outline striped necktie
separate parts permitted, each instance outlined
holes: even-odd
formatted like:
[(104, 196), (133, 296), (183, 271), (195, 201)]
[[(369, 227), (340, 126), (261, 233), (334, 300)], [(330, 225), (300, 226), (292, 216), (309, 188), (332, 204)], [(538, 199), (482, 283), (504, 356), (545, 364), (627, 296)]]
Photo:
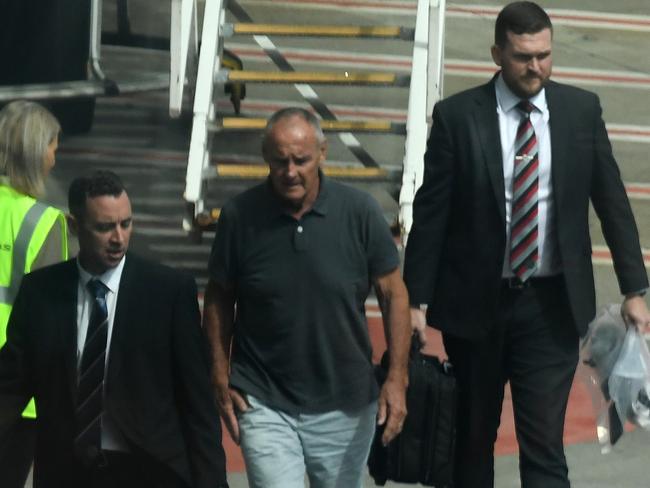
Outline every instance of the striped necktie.
[(108, 315), (106, 301), (107, 288), (99, 279), (91, 279), (87, 284), (87, 288), (93, 298), (87, 333), (79, 369), (77, 404), (76, 410), (77, 434), (75, 440), (76, 453), (86, 459), (92, 459), (97, 455), (101, 446), (101, 419), (103, 411), (104, 378), (108, 328)]
[(513, 273), (524, 283), (537, 269), (538, 257), (538, 175), (539, 171), (538, 150), (538, 142), (529, 116), (535, 107), (526, 99), (517, 104), (517, 109), (522, 112), (522, 119), (518, 127), (515, 143), (515, 154), (511, 226), (510, 253), (510, 262)]

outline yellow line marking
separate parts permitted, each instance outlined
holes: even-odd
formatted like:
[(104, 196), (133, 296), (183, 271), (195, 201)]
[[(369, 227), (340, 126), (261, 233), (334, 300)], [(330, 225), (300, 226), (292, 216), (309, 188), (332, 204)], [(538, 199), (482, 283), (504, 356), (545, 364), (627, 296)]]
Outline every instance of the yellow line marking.
[[(262, 178), (267, 176), (269, 171), (268, 166), (264, 165), (224, 164), (217, 164), (217, 175), (225, 177)], [(378, 178), (387, 176), (388, 172), (381, 168), (366, 168), (323, 166), (323, 172), (330, 177), (357, 178)]]
[[(393, 129), (390, 121), (354, 121), (338, 120), (334, 121), (324, 120), (320, 122), (322, 130), (329, 131), (371, 132), (389, 132)], [(229, 130), (245, 129), (250, 130), (260, 130), (265, 128), (267, 120), (263, 118), (224, 117), (221, 121), (221, 128)]]
[(390, 85), (395, 84), (398, 78), (394, 73), (374, 73), (346, 72), (339, 73), (331, 72), (286, 72), (264, 71), (230, 71), (228, 75), (228, 81), (233, 82), (288, 83), (301, 83), (310, 84), (314, 83), (337, 84), (373, 84)]
[(396, 26), (351, 26), (317, 25), (267, 24), (237, 23), (233, 25), (235, 34), (300, 36), (331, 37), (369, 37), (392, 38), (400, 37), (401, 33), (401, 28)]

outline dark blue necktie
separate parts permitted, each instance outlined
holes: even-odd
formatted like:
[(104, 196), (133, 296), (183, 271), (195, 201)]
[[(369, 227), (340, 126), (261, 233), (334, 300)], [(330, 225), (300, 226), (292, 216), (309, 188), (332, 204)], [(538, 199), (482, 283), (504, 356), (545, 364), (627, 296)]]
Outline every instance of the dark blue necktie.
[(103, 409), (104, 380), (108, 331), (108, 315), (106, 301), (107, 288), (100, 280), (92, 279), (87, 284), (87, 288), (93, 298), (92, 305), (86, 338), (79, 368), (78, 387), (76, 413), (77, 431), (76, 429), (75, 447), (78, 454), (86, 458), (94, 458), (101, 448), (101, 420)]

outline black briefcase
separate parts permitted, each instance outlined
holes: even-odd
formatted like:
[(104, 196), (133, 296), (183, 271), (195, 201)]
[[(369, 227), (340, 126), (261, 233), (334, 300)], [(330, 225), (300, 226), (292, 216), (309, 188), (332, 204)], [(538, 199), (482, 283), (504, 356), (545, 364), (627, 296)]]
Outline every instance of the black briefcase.
[[(421, 343), (415, 335), (411, 347), (409, 363), (409, 385), (406, 399), (408, 414), (405, 420), (402, 431), (388, 446), (384, 447), (381, 442), (383, 426), (377, 426), (368, 462), (369, 471), (376, 484), (382, 486), (389, 480), (404, 483), (418, 483), (439, 488), (453, 488), (453, 473), (455, 442), (455, 430), (457, 395), (456, 384), (450, 362), (440, 362), (437, 357), (420, 353)], [(381, 385), (386, 378), (389, 362), (388, 353), (385, 352), (376, 370), (378, 380)]]

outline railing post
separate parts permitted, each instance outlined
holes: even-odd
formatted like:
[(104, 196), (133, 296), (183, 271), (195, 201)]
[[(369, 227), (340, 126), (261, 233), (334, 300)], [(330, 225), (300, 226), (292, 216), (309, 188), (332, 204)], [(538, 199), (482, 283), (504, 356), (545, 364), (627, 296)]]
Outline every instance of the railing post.
[[(201, 41), (201, 50), (199, 60), (193, 111), (194, 115), (191, 136), (184, 199), (194, 207), (193, 218), (203, 209), (203, 178), (204, 170), (209, 166), (208, 122), (214, 118), (213, 97), (215, 69), (220, 66), (221, 50), (220, 31), (224, 19), (223, 0), (206, 0)], [(186, 228), (192, 223), (185, 221), (183, 226)]]
[(444, 57), (444, 16), (445, 0), (418, 0), (411, 79), (407, 117), (405, 151), (402, 182), (399, 200), (399, 220), (401, 228), (402, 242), (405, 246), (412, 223), (412, 205), (415, 194), (422, 182), (424, 166), (423, 161), (430, 124), (430, 116), (435, 102), (441, 98), (442, 92)]

